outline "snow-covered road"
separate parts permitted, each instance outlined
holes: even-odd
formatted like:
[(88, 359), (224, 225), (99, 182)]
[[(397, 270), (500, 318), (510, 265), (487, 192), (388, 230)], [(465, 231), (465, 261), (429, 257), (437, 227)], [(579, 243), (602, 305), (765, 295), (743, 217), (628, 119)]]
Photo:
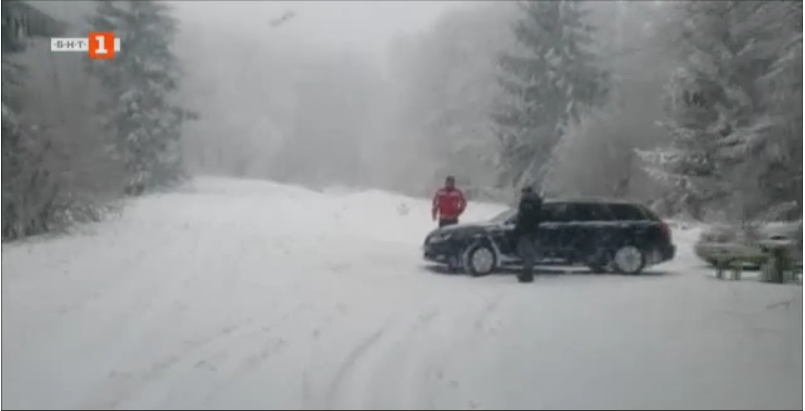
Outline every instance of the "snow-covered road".
[[(318, 193), (269, 183), (206, 178), (186, 192), (141, 198), (116, 220), (93, 226), (90, 233), (2, 246), (2, 408), (337, 409), (591, 409), (802, 409), (802, 288), (711, 281), (688, 250), (695, 231), (675, 232), (680, 258), (640, 277), (577, 274), (539, 278), (534, 284), (519, 284), (509, 275), (475, 278), (434, 274), (421, 263), (419, 244), (431, 226), (427, 203), (381, 192)], [(499, 208), (475, 204), (468, 219), (488, 217)], [(795, 304), (769, 308), (796, 295)]]

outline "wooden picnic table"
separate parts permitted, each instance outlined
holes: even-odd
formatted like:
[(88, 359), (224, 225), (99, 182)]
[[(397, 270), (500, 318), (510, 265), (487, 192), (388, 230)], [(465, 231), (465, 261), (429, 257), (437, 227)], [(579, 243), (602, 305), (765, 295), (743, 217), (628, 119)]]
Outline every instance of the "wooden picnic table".
[(797, 282), (797, 274), (802, 274), (802, 263), (801, 252), (798, 257), (796, 247), (800, 247), (797, 243), (788, 239), (770, 239), (758, 241), (762, 255), (757, 255), (756, 248), (752, 247), (736, 247), (732, 252), (726, 253), (713, 257), (717, 279), (726, 279), (726, 274), (730, 274), (732, 280), (741, 280), (744, 264), (748, 262), (761, 260), (761, 280), (765, 282), (776, 283)]
[(762, 280), (766, 282), (776, 283), (797, 282), (797, 274), (802, 274), (802, 268), (801, 253), (799, 259), (796, 258), (796, 247), (802, 247), (794, 241), (786, 239), (767, 239), (759, 242), (761, 248), (767, 256), (766, 262), (762, 267)]

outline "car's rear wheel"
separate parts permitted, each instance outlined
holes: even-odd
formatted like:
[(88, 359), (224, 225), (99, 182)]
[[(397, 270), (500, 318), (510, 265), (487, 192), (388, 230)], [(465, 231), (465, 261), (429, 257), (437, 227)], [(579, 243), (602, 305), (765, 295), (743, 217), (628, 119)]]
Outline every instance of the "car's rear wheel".
[(641, 273), (646, 264), (646, 256), (638, 247), (631, 245), (625, 245), (615, 250), (612, 254), (610, 265), (617, 273), (635, 275)]
[(464, 263), (465, 271), (475, 277), (490, 275), (497, 267), (497, 257), (495, 251), (489, 245), (481, 243), (476, 243), (469, 247), (464, 254)]

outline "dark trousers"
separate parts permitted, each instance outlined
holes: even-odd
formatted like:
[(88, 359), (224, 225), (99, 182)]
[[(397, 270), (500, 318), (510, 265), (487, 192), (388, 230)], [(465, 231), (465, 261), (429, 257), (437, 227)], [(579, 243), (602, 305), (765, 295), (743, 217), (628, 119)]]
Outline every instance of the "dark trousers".
[(527, 279), (529, 278), (533, 278), (534, 272), (534, 267), (537, 257), (537, 247), (538, 247), (536, 234), (524, 234), (519, 236), (516, 241), (516, 250), (523, 262), (523, 266), (522, 277)]
[(439, 228), (447, 226), (454, 225), (458, 224), (458, 218), (440, 218), (438, 221), (438, 226)]

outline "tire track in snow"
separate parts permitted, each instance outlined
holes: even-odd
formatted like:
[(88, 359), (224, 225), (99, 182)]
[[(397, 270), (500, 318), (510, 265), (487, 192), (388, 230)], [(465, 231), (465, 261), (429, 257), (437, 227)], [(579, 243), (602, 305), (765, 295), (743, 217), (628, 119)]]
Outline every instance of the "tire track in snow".
[(158, 379), (182, 363), (193, 362), (193, 355), (208, 347), (225, 343), (237, 336), (236, 331), (249, 324), (252, 320), (246, 320), (236, 324), (220, 327), (212, 334), (185, 342), (183, 352), (176, 352), (160, 358), (146, 366), (146, 371), (142, 372), (119, 371), (117, 366), (110, 372), (107, 380), (93, 390), (90, 398), (84, 400), (78, 409), (114, 409), (132, 397), (143, 386)]
[[(286, 347), (287, 343), (285, 338), (277, 336), (269, 337), (268, 342), (261, 343), (258, 350), (252, 350), (237, 362), (233, 370), (228, 371), (228, 377), (224, 383), (219, 386), (219, 389), (224, 389), (232, 385), (246, 374), (258, 368), (262, 362), (266, 360), (271, 356), (279, 353)], [(258, 337), (268, 337), (272, 331), (281, 326), (294, 320), (296, 316), (311, 309), (310, 305), (301, 305), (291, 312), (284, 314), (280, 320), (270, 325), (263, 325), (259, 330), (243, 335), (243, 339), (254, 339)], [(210, 393), (207, 397), (208, 400), (212, 400), (216, 393)]]
[[(106, 280), (100, 288), (93, 291), (86, 297), (75, 302), (66, 304), (59, 308), (59, 313), (63, 316), (74, 315), (91, 308), (94, 304), (101, 302), (113, 292), (122, 288), (128, 289), (127, 285), (138, 283), (142, 278), (126, 277), (119, 273), (138, 269), (148, 262), (148, 256), (170, 244), (173, 239), (167, 236), (159, 236), (160, 241), (149, 242), (146, 247), (140, 249), (132, 255), (126, 256), (120, 259), (112, 259), (116, 266), (99, 269), (97, 260), (83, 260), (85, 264), (69, 267), (68, 275), (71, 280), (75, 278), (82, 281), (87, 281), (87, 278), (82, 278), (89, 272), (94, 271), (102, 273), (102, 278)], [(123, 249), (129, 250), (130, 246)]]
[[(217, 373), (220, 367), (224, 366), (229, 357), (237, 351), (232, 349), (237, 342), (246, 341), (270, 335), (276, 328), (290, 322), (302, 313), (311, 310), (311, 306), (307, 304), (302, 304), (283, 314), (275, 321), (269, 324), (256, 324), (253, 318), (247, 319), (243, 325), (255, 324), (253, 327), (238, 327), (238, 332), (234, 333), (226, 340), (215, 340), (213, 344), (204, 344), (203, 350), (195, 350), (199, 355), (189, 356), (184, 359), (181, 369), (187, 370), (194, 369), (204, 369)], [(284, 346), (284, 342), (280, 344), (271, 344), (270, 350), (267, 344), (263, 346), (258, 356), (250, 355), (240, 361), (233, 371), (226, 370), (226, 374), (229, 376), (223, 386), (218, 385), (219, 389), (231, 384), (251, 367), (257, 358), (265, 359), (268, 355), (278, 352), (277, 348)], [(216, 391), (210, 391), (207, 396), (208, 401), (215, 397)], [(283, 339), (280, 337), (276, 337), (271, 340), (275, 342)], [(177, 366), (177, 373), (181, 370)]]
[(426, 326), (441, 315), (437, 308), (417, 314), (411, 323), (401, 322), (399, 315), (391, 317), (372, 333), (367, 336), (354, 346), (333, 376), (324, 397), (324, 404), (314, 408), (329, 409), (348, 409), (365, 408), (365, 403), (372, 398), (365, 395), (375, 392), (373, 385), (377, 382), (387, 386), (387, 381), (380, 381), (376, 380), (378, 366), (384, 366), (399, 343), (407, 340), (406, 336)]
[[(412, 407), (416, 409), (433, 408), (434, 398), (445, 390), (456, 392), (459, 388), (459, 382), (448, 375), (443, 366), (457, 349), (464, 351), (477, 340), (487, 339), (496, 332), (496, 326), (489, 326), (488, 320), (498, 309), (506, 292), (501, 291), (488, 298), (472, 293), (454, 296), (455, 300), (437, 302), (425, 310), (420, 310), (386, 327), (381, 338), (374, 339), (365, 347), (361, 344), (358, 358), (349, 358), (347, 372), (337, 374), (325, 405), (331, 409), (380, 409)], [(465, 398), (462, 405), (467, 408), (477, 408), (477, 403), (471, 398)], [(439, 331), (447, 331), (448, 336), (440, 335)]]
[[(310, 307), (301, 304), (280, 317), (274, 324), (248, 327), (256, 321), (252, 317), (219, 327), (216, 331), (209, 335), (185, 341), (181, 350), (155, 359), (144, 370), (134, 371), (121, 371), (121, 366), (115, 366), (107, 378), (84, 403), (81, 408), (110, 409), (116, 408), (135, 398), (164, 398), (170, 396), (165, 391), (165, 387), (185, 374), (197, 370), (218, 373), (218, 363), (225, 363), (232, 354), (231, 348), (236, 341), (267, 333)], [(221, 292), (232, 294), (235, 290), (234, 285), (246, 275), (245, 256), (254, 253), (259, 242), (242, 240), (224, 249), (220, 249), (219, 230), (211, 229), (200, 236), (184, 231), (174, 241), (188, 245), (184, 252), (171, 254), (171, 258), (186, 256), (194, 261), (194, 265), (181, 270), (184, 274), (171, 280), (175, 286), (149, 293), (152, 303), (159, 296), (170, 297), (159, 300), (172, 307), (187, 305), (176, 299), (178, 291), (188, 292), (199, 286), (206, 286), (197, 291), (208, 290), (202, 293), (194, 292), (192, 296), (204, 299), (221, 298)], [(212, 286), (208, 282), (218, 277), (198, 276), (204, 272), (223, 272), (227, 264), (235, 264), (227, 270), (233, 274), (220, 277), (224, 282), (217, 287)], [(135, 313), (142, 317), (144, 310), (126, 309), (126, 313)], [(140, 346), (149, 339), (141, 335), (128, 340), (141, 340)], [(155, 392), (162, 395), (138, 395), (145, 391)], [(147, 281), (151, 288), (161, 284), (157, 281)], [(170, 327), (172, 322), (165, 321), (160, 328)], [(217, 289), (216, 296), (207, 294)], [(169, 329), (165, 331), (168, 335), (173, 331)], [(152, 250), (160, 249), (156, 245)], [(249, 240), (258, 239), (250, 236)], [(173, 302), (168, 304), (170, 298)]]
[[(163, 290), (156, 281), (137, 281), (143, 279), (124, 276), (115, 279), (104, 287), (103, 292), (97, 292), (93, 298), (82, 300), (79, 306), (72, 312), (58, 312), (59, 321), (49, 337), (40, 342), (47, 347), (51, 338), (59, 338), (67, 343), (59, 346), (60, 351), (56, 352), (51, 349), (38, 348), (46, 354), (38, 358), (38, 362), (54, 362), (53, 367), (75, 355), (88, 355), (103, 360), (103, 356), (109, 353), (109, 347), (119, 348), (119, 341), (123, 341), (123, 345), (129, 345), (128, 341), (136, 340), (137, 335), (136, 331), (146, 318), (154, 316), (154, 307)], [(147, 268), (152, 261), (145, 258), (135, 258), (123, 261), (129, 264), (126, 269)], [(143, 256), (171, 240), (163, 237), (163, 241), (151, 243), (150, 247), (145, 247), (136, 255)], [(106, 335), (113, 335), (117, 337), (115, 341), (99, 338), (95, 331), (99, 329), (106, 330)], [(115, 261), (117, 267), (101, 270), (116, 276), (122, 267), (119, 262)]]
[(327, 409), (338, 409), (337, 406), (343, 399), (343, 395), (352, 393), (344, 392), (344, 388), (349, 382), (357, 366), (370, 350), (373, 346), (377, 345), (388, 329), (388, 322), (381, 327), (365, 338), (349, 352), (344, 361), (342, 366), (338, 368), (329, 387), (325, 398), (325, 402)]
[[(115, 367), (104, 382), (93, 390), (93, 394), (82, 402), (79, 409), (116, 409), (152, 384), (175, 377), (179, 378), (182, 372), (204, 369), (210, 372), (218, 372), (218, 362), (224, 362), (232, 353), (231, 348), (235, 342), (271, 332), (274, 328), (288, 321), (298, 314), (310, 308), (304, 304), (282, 315), (279, 320), (270, 325), (262, 325), (248, 326), (255, 323), (254, 319), (250, 318), (217, 328), (213, 333), (184, 342), (182, 351), (163, 356), (149, 363), (143, 371), (120, 371), (121, 367)], [(214, 397), (215, 392), (209, 392), (208, 398)], [(234, 373), (230, 379), (236, 378)]]
[[(333, 339), (328, 331), (337, 330), (334, 326), (341, 320), (346, 320), (349, 313), (348, 305), (337, 301), (331, 306), (327, 304), (316, 307), (312, 304), (306, 304), (308, 309), (295, 313), (282, 322), (270, 327), (270, 334), (244, 336), (242, 345), (238, 347), (229, 346), (230, 351), (239, 353), (238, 359), (221, 368), (224, 380), (214, 385), (201, 404), (212, 404), (217, 401), (224, 400), (224, 404), (231, 404), (232, 398), (242, 398), (242, 393), (254, 384), (267, 384), (265, 391), (267, 397), (282, 402), (276, 397), (281, 396), (295, 404), (292, 408), (314, 409), (321, 408), (313, 405), (323, 391), (313, 378), (321, 374), (317, 369), (319, 365), (314, 358), (322, 349), (328, 350), (338, 339)], [(266, 407), (265, 399), (251, 398), (259, 402), (251, 402), (247, 407)], [(283, 369), (287, 377), (274, 381), (277, 367)], [(268, 361), (277, 361), (269, 365)], [(293, 397), (295, 391), (299, 396)]]

